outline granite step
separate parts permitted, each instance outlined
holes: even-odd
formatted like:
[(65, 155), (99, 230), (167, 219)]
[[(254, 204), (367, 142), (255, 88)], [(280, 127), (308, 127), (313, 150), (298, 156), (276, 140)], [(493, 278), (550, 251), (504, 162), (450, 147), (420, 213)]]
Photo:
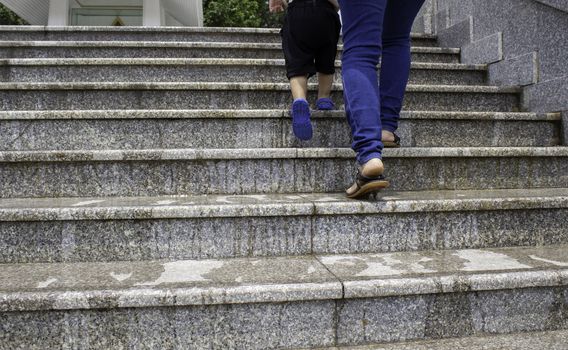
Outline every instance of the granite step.
[[(170, 83), (127, 82), (92, 83), (0, 83), (0, 105), (3, 110), (53, 110), (132, 109), (236, 109), (289, 109), (291, 98), (288, 83)], [(405, 110), (493, 111), (502, 112), (518, 111), (520, 107), (520, 89), (516, 87), (437, 85), (411, 85), (407, 87), (404, 105)], [(339, 109), (343, 107), (342, 85), (335, 83), (332, 95)], [(309, 100), (315, 100), (316, 85), (311, 84)]]
[[(356, 170), (353, 150), (345, 148), (258, 148), (254, 149), (184, 149), (116, 150), (38, 151), (0, 151), (0, 198), (35, 197), (141, 196), (204, 194), (228, 194), (334, 192), (342, 191), (351, 184)], [(386, 149), (383, 154), (386, 164), (385, 175), (390, 179), (390, 187), (395, 190), (425, 190), (568, 187), (568, 147), (536, 147), (410, 148)]]
[[(146, 41), (169, 42), (241, 42), (264, 43), (281, 43), (280, 28), (234, 28), (192, 27), (110, 27), (106, 26), (100, 27), (91, 26), (85, 27), (78, 26), (58, 27), (30, 26), (1, 26), (0, 31), (0, 37), (4, 41)], [(437, 46), (437, 40), (435, 35), (418, 33), (411, 33), (412, 46)]]
[[(230, 42), (195, 42), (137, 41), (0, 41), (0, 58), (238, 58), (261, 59), (283, 59), (281, 43), (252, 43)], [(460, 59), (460, 48), (423, 47), (415, 46), (410, 48), (413, 62), (459, 63)], [(338, 45), (338, 59), (342, 50), (342, 45)]]
[(486, 335), (470, 337), (415, 341), (385, 344), (380, 344), (356, 346), (344, 346), (320, 348), (311, 350), (533, 350), (537, 349), (556, 350), (566, 350), (568, 342), (568, 330), (561, 330), (559, 331), (530, 332), (496, 335)]
[(116, 197), (0, 199), (0, 263), (140, 261), (162, 259), (197, 259), (324, 254), (344, 254), (428, 250), (494, 248), (510, 246), (542, 246), (568, 243), (568, 188), (544, 188), (546, 189), (423, 191), (385, 191), (376, 200), (358, 201), (349, 200), (342, 194), (325, 193), (313, 194), (267, 194), (263, 195), (205, 196)]
[(321, 347), (515, 333), (521, 332), (567, 330), (568, 326), (565, 311), (568, 307), (568, 245), (556, 245), (547, 247), (433, 251), (379, 254), (306, 256), (272, 258), (196, 260), (169, 260), (101, 263), (2, 264), (0, 271), (0, 304), (3, 344), (9, 348), (69, 348), (80, 344), (85, 347), (109, 348), (132, 348), (143, 344), (147, 348), (174, 349), (190, 344), (196, 349), (227, 348), (255, 349)]
[[(0, 60), (0, 81), (5, 82), (167, 82), (220, 82), (287, 83), (284, 60), (272, 59), (221, 59), (217, 58), (179, 59), (164, 58), (160, 59), (151, 58), (133, 59), (73, 59), (64, 58), (60, 59), (16, 59)], [(452, 63), (412, 63), (409, 83), (414, 84), (461, 85), (482, 85), (486, 83), (487, 65), (471, 65)], [(336, 61), (337, 74), (335, 76), (335, 83), (341, 83), (341, 61)], [(313, 82), (317, 82), (314, 76)]]
[[(215, 148), (221, 144), (226, 148), (348, 147), (351, 143), (350, 130), (346, 122), (344, 111), (313, 111), (314, 138), (308, 142), (301, 142), (294, 137), (291, 130), (291, 121), (288, 110), (100, 110), (82, 111), (55, 110), (51, 111), (0, 111), (0, 151), (58, 150), (149, 149), (194, 148)], [(401, 142), (404, 147), (475, 147), (482, 146), (505, 147), (540, 147), (560, 145), (561, 114), (478, 112), (408, 111), (401, 114), (400, 128), (397, 132), (402, 138)]]

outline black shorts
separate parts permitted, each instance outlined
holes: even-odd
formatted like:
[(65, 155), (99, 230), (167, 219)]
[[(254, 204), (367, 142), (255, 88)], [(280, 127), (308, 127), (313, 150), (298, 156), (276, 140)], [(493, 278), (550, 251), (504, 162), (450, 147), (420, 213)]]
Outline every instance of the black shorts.
[(325, 0), (294, 0), (288, 7), (284, 25), (281, 31), (282, 42), (288, 79), (295, 76), (312, 76), (317, 72), (325, 74), (333, 74), (335, 70), (335, 60), (337, 52), (337, 47), (341, 26), (339, 16), (329, 1)]

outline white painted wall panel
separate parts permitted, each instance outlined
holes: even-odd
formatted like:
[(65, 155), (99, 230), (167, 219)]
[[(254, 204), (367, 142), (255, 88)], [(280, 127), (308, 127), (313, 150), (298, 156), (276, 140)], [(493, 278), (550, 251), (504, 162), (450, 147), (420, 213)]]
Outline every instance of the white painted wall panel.
[[(163, 5), (166, 12), (174, 20), (170, 20), (169, 23), (181, 24), (187, 26), (203, 26), (203, 17), (202, 0), (163, 0)], [(49, 7), (49, 0), (0, 0), (0, 3), (5, 5), (25, 20), (34, 25), (47, 25), (48, 21)], [(116, 6), (121, 1), (111, 0), (80, 0), (80, 3), (92, 5), (96, 4), (107, 5), (111, 3)], [(120, 5), (137, 5), (142, 2), (139, 0), (126, 0), (125, 3)]]
[(184, 25), (189, 26), (203, 26), (203, 19), (202, 0), (163, 0), (163, 5), (166, 12), (178, 21)]
[(77, 2), (84, 6), (101, 6), (105, 7), (112, 6), (126, 6), (130, 7), (131, 6), (135, 7), (138, 6), (142, 6), (143, 0), (119, 0), (121, 1), (113, 0), (76, 0), (76, 4)]

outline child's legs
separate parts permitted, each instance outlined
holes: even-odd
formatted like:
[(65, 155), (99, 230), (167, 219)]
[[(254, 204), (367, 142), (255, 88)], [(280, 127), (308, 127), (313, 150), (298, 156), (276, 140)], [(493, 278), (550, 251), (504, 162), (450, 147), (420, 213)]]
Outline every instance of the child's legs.
[(308, 81), (308, 79), (306, 75), (302, 75), (304, 76), (298, 76), (290, 77), (289, 82), (290, 80), (290, 84), (292, 95), (294, 100), (299, 99), (307, 99)]
[(380, 78), (380, 90), (381, 120), (383, 129), (390, 132), (394, 132), (398, 127), (398, 122), (405, 92), (409, 76), (411, 56), (410, 53), (410, 35), (413, 22), (425, 0), (389, 0), (386, 8), (383, 28), (382, 39), (383, 47)]
[(315, 55), (315, 66), (318, 73), (318, 98), (330, 98), (335, 70), (335, 63), (337, 55), (337, 44), (339, 39), (341, 28), (341, 22), (337, 13), (332, 8), (330, 4), (326, 2), (320, 9), (320, 15), (318, 19), (318, 24), (316, 30), (320, 33), (316, 36), (320, 37), (318, 48)]
[(343, 25), (343, 34), (344, 50), (342, 60), (342, 72), (346, 113), (352, 128), (353, 138), (352, 147), (357, 154), (358, 163), (363, 164), (373, 158), (380, 158), (383, 145), (381, 141), (381, 132), (379, 90), (376, 67), (381, 54), (381, 44), (383, 21), (387, 0), (340, 0)]
[(316, 68), (314, 62), (314, 54), (307, 44), (303, 41), (304, 37), (300, 34), (309, 29), (309, 22), (305, 19), (310, 16), (305, 10), (302, 3), (297, 3), (289, 7), (281, 33), (282, 41), (282, 47), (284, 55), (286, 67), (286, 74), (290, 82), (291, 91), (294, 99), (302, 98), (306, 100), (307, 94), (307, 81), (308, 77), (316, 73)]
[(336, 39), (327, 45), (327, 47), (320, 51), (316, 56), (315, 60), (315, 64), (317, 72), (318, 82), (318, 98), (330, 98), (331, 92), (335, 70), (335, 59), (337, 52), (337, 48), (338, 34)]
[(329, 98), (331, 94), (331, 91), (333, 83), (333, 79), (334, 75), (332, 74), (328, 74), (318, 73), (318, 99), (323, 98)]

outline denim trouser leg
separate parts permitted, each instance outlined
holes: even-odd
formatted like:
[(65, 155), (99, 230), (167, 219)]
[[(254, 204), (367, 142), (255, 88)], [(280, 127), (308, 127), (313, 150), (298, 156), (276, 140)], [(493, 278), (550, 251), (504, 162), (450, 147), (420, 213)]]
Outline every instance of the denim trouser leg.
[[(381, 118), (385, 120), (385, 129), (394, 131), (398, 123), (398, 119), (410, 68), (410, 32), (413, 21), (424, 0), (340, 0), (343, 29), (344, 52), (342, 58), (342, 73), (346, 114), (352, 130), (353, 140), (352, 147), (357, 154), (358, 163), (363, 164), (373, 158), (381, 158), (382, 147), (381, 134), (382, 129)], [(381, 89), (385, 88), (384, 92), (380, 91), (376, 69), (382, 53)], [(387, 43), (383, 49), (383, 39)]]
[(410, 48), (410, 34), (413, 22), (425, 0), (389, 0), (387, 6), (385, 13), (383, 25), (382, 42), (383, 47), (381, 64), (380, 85), (380, 95), (381, 115), (382, 129), (393, 132), (398, 128), (398, 122), (405, 92), (409, 76), (411, 59)]
[(379, 90), (377, 75), (377, 67), (381, 53), (382, 20), (388, 0), (340, 0), (344, 49), (342, 57), (342, 74), (346, 114), (352, 130), (353, 140), (352, 147), (357, 154), (358, 163), (362, 164), (373, 158), (381, 158), (382, 145), (381, 137)]

